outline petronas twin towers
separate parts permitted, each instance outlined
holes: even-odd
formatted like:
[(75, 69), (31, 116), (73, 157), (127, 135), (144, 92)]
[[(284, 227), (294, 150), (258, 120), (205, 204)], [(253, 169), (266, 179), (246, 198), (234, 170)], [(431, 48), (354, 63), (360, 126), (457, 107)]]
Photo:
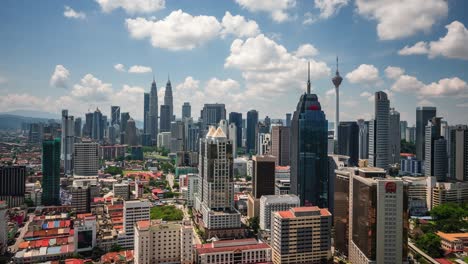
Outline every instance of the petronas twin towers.
[[(151, 86), (150, 94), (146, 93), (144, 98), (149, 98), (149, 100), (145, 100), (144, 111), (145, 121), (145, 134), (151, 135), (152, 145), (157, 145), (157, 135), (159, 131), (169, 131), (171, 121), (175, 120), (175, 116), (173, 114), (173, 102), (172, 87), (169, 77), (166, 86), (164, 98), (164, 103), (161, 107), (161, 111), (159, 113), (158, 102), (158, 93), (156, 83), (154, 77)], [(159, 127), (158, 118), (160, 118), (160, 125)]]

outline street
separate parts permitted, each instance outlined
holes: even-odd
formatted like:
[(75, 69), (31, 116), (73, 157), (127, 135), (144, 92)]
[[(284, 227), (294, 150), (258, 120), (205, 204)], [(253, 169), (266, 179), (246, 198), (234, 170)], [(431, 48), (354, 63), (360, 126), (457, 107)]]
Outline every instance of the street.
[(20, 234), (15, 240), (15, 244), (9, 247), (8, 250), (8, 251), (12, 253), (16, 253), (18, 251), (19, 245), (23, 240), (23, 238), (28, 229), (29, 224), (31, 223), (34, 216), (34, 214), (30, 214), (26, 217), (28, 217), (28, 221), (25, 224), (21, 229)]

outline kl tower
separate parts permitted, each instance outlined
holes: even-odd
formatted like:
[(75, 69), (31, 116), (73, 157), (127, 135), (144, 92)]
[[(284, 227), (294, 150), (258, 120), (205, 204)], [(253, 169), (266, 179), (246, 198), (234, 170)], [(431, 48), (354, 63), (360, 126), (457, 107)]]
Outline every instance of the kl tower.
[(332, 81), (335, 87), (336, 97), (336, 105), (335, 122), (334, 127), (335, 125), (334, 137), (335, 141), (338, 141), (338, 136), (339, 116), (339, 87), (342, 82), (343, 78), (340, 76), (338, 68), (338, 56), (336, 59), (336, 73), (335, 77), (332, 78)]

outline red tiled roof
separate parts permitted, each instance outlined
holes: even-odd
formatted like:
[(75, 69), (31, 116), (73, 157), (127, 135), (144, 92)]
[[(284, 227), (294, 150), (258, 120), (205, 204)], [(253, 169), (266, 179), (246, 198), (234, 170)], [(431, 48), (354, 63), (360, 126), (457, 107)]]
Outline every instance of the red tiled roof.
[(150, 220), (144, 220), (142, 221), (138, 221), (137, 224), (138, 228), (148, 228), (151, 224)]
[(452, 262), (446, 259), (438, 258), (439, 259), (435, 259), (438, 263), (443, 264), (453, 264)]

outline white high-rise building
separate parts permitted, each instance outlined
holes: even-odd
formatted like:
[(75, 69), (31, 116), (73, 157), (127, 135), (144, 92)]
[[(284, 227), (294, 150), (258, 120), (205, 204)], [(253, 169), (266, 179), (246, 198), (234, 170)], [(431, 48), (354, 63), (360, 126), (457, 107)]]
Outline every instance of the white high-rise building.
[(236, 123), (230, 123), (228, 127), (228, 139), (232, 141), (233, 151), (233, 157), (236, 158), (237, 156), (237, 148), (238, 144), (237, 139), (237, 128), (235, 124)]
[(369, 166), (373, 167), (377, 167), (387, 169), (391, 161), (390, 156), (389, 126), (389, 108), (390, 102), (385, 92), (380, 91), (375, 93), (375, 114), (374, 119), (369, 122)]
[(74, 117), (68, 115), (68, 110), (62, 110), (61, 138), (61, 159), (63, 164), (64, 170), (65, 175), (72, 175), (73, 171), (73, 163), (74, 143), (75, 139), (74, 132)]
[(198, 174), (187, 174), (188, 179), (187, 182), (187, 206), (194, 206), (195, 194), (198, 193), (199, 182), (199, 178)]
[(80, 143), (74, 143), (74, 178), (87, 177), (97, 177), (99, 168), (99, 162), (98, 143), (92, 142), (84, 142)]
[(166, 150), (170, 150), (171, 144), (171, 132), (162, 132), (158, 134), (158, 139), (157, 144), (158, 148), (165, 148)]
[(260, 229), (265, 230), (270, 229), (271, 225), (271, 217), (273, 212), (282, 211), (288, 210), (293, 207), (300, 207), (300, 200), (298, 196), (290, 194), (285, 195), (265, 195), (260, 198), (260, 210), (259, 223)]
[(134, 250), (135, 264), (145, 264), (150, 263), (154, 264), (165, 263), (172, 263), (189, 264), (193, 263), (193, 255), (192, 251), (193, 245), (193, 228), (189, 221), (180, 223), (170, 222), (163, 222), (159, 220), (147, 220), (143, 221), (138, 221), (134, 228), (135, 237)]
[(132, 201), (124, 201), (124, 209), (123, 214), (124, 220), (123, 225), (124, 229), (123, 232), (119, 233), (118, 244), (122, 247), (128, 249), (133, 248), (134, 244), (134, 237), (135, 239), (134, 228), (135, 224), (139, 221), (150, 221), (150, 213), (151, 203), (146, 200), (138, 201), (140, 200), (134, 200)]
[(232, 141), (227, 139), (226, 135), (221, 128), (216, 129), (210, 126), (209, 132), (200, 144), (199, 181), (199, 185), (198, 192), (196, 196), (195, 207), (201, 212), (203, 221), (204, 229), (207, 230), (206, 234), (211, 237), (210, 229), (229, 229), (241, 227), (240, 214), (234, 207), (234, 184), (232, 164), (233, 163), (232, 146)]
[(259, 133), (258, 136), (258, 143), (257, 141), (258, 147), (258, 154), (256, 155), (265, 155), (270, 154), (271, 148), (271, 142), (272, 144), (271, 138), (271, 134), (269, 133)]

